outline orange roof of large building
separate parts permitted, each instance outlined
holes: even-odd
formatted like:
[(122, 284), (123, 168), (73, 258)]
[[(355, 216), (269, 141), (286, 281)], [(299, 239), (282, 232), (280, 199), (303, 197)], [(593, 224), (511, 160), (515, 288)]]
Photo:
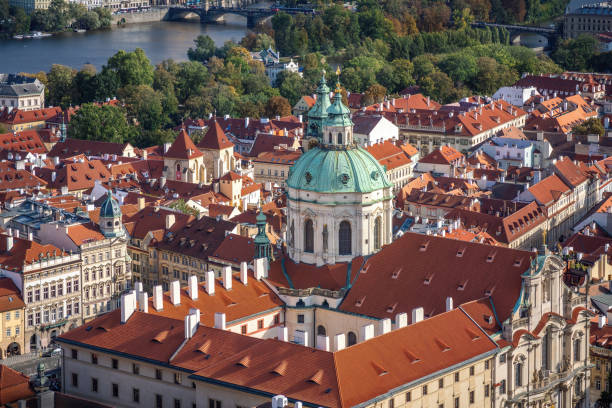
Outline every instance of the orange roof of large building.
[(445, 164), (444, 165), (456, 164), (460, 161), (465, 158), (462, 153), (457, 150), (451, 146), (443, 145), (419, 160), (420, 163)]
[(368, 259), (357, 275), (349, 292), (339, 308), (343, 311), (379, 318), (393, 317), (400, 312), (410, 312), (417, 307), (423, 307), (425, 315), (429, 317), (445, 312), (445, 297), (452, 297), (456, 305), (488, 296), (492, 297), (499, 318), (503, 321), (509, 316), (519, 296), (522, 283), (521, 276), (530, 266), (535, 253), (499, 247), (407, 232), (401, 237)]
[(206, 326), (214, 327), (214, 313), (225, 313), (228, 325), (253, 315), (279, 308), (283, 303), (275, 293), (264, 283), (255, 279), (253, 274), (249, 273), (247, 285), (242, 284), (237, 276), (232, 276), (232, 287), (230, 291), (224, 288), (222, 280), (215, 279), (215, 291), (213, 295), (208, 295), (205, 289), (206, 284), (198, 283), (198, 299), (192, 300), (189, 295), (186, 287), (181, 288), (180, 293), (181, 297), (179, 306), (171, 304), (170, 292), (166, 292), (163, 296), (163, 310), (157, 311), (153, 306), (153, 299), (149, 298), (149, 313), (162, 315), (171, 318), (182, 320), (189, 312), (190, 308), (196, 308), (201, 311), (200, 322)]
[(13, 164), (14, 163), (6, 162), (2, 162), (0, 165), (0, 191), (23, 189), (29, 190), (32, 189), (37, 189), (45, 187), (48, 183), (44, 180), (23, 169), (17, 170)]
[(202, 152), (199, 151), (195, 145), (192, 140), (189, 136), (184, 128), (182, 128), (175, 140), (165, 154), (166, 157), (178, 159), (192, 159), (203, 156)]
[(34, 395), (34, 393), (29, 384), (29, 377), (4, 365), (0, 365), (0, 405), (3, 405), (13, 403), (19, 400), (26, 399)]
[(4, 110), (0, 110), (0, 122), (10, 125), (15, 125), (46, 121), (52, 119), (54, 119), (62, 114), (62, 111), (60, 107), (52, 107), (48, 108), (44, 108), (36, 110), (25, 111), (18, 109), (13, 109), (5, 108)]
[(80, 224), (71, 225), (67, 227), (67, 234), (70, 239), (78, 246), (87, 243), (104, 239), (104, 235), (100, 231), (97, 225), (90, 223)]
[(570, 186), (574, 188), (587, 181), (587, 178), (584, 173), (578, 165), (573, 161), (567, 157), (562, 157), (553, 165), (555, 173), (556, 173)]
[(216, 120), (214, 120), (209, 126), (208, 130), (197, 145), (197, 147), (205, 149), (219, 150), (229, 148), (235, 146), (229, 140)]
[(412, 109), (431, 110), (439, 109), (441, 106), (438, 102), (431, 100), (432, 99), (419, 93), (417, 94), (404, 95), (402, 98), (394, 98), (388, 101), (375, 104), (365, 107), (366, 111), (398, 112), (399, 113), (408, 111)]
[(33, 153), (46, 153), (47, 150), (41, 138), (38, 130), (25, 130), (17, 133), (10, 133), (0, 134), (0, 149), (12, 151), (21, 151)]
[(9, 269), (15, 271), (23, 271), (23, 266), (45, 259), (51, 258), (57, 256), (65, 256), (67, 253), (53, 245), (49, 244), (42, 245), (34, 241), (30, 241), (22, 238), (13, 237), (13, 244), (11, 249), (7, 252), (7, 235), (4, 234), (0, 236), (0, 266), (5, 269)]
[(548, 205), (560, 198), (564, 194), (570, 192), (570, 188), (556, 175), (554, 174), (529, 187), (528, 190), (541, 205)]
[(9, 277), (0, 278), (0, 312), (3, 312), (12, 310), (21, 309), (25, 308), (25, 304), (22, 299), (19, 289), (15, 285), (13, 281)]
[(385, 141), (380, 143), (376, 143), (366, 147), (366, 150), (378, 161), (380, 165), (386, 166), (387, 171), (409, 164), (412, 162), (409, 155), (406, 151), (399, 147), (390, 140)]
[(62, 167), (56, 168), (43, 168), (37, 169), (37, 174), (47, 182), (50, 188), (59, 189), (63, 187), (67, 187), (69, 191), (74, 191), (85, 190), (93, 187), (96, 181), (106, 182), (110, 180), (111, 175), (106, 166), (99, 160), (88, 160), (84, 158), (77, 161), (64, 163)]

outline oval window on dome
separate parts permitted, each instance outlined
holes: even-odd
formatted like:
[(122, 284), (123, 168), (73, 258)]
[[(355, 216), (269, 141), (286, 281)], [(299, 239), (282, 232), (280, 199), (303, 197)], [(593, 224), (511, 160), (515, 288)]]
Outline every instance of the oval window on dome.
[(312, 176), (310, 172), (306, 172), (305, 175), (306, 182), (309, 183), (312, 181)]
[(373, 180), (377, 180), (379, 177), (379, 173), (377, 171), (373, 171), (371, 174), (371, 177)]
[(340, 175), (340, 180), (344, 185), (348, 184), (349, 180), (350, 180), (350, 176), (348, 174), (344, 173)]

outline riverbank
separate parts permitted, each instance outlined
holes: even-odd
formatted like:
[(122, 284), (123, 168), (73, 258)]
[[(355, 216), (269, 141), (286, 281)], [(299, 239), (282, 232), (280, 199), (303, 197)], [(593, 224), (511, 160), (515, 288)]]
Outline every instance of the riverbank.
[(111, 28), (115, 28), (122, 25), (127, 24), (132, 24), (149, 23), (163, 21), (167, 19), (168, 12), (168, 8), (163, 7), (156, 8), (158, 7), (143, 11), (130, 13), (116, 14), (112, 15), (111, 20)]

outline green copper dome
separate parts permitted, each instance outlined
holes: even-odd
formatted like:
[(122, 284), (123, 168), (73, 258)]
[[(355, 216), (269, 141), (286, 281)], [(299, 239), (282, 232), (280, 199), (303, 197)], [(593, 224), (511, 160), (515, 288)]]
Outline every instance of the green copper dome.
[(333, 193), (354, 192), (365, 193), (392, 187), (392, 184), (388, 181), (385, 170), (371, 154), (361, 147), (351, 147), (340, 149), (331, 149), (316, 147), (303, 154), (290, 169), (287, 182), (288, 186), (296, 189), (327, 193)]
[(346, 127), (354, 125), (350, 117), (350, 112), (349, 108), (345, 106), (342, 102), (342, 97), (339, 89), (334, 96), (332, 105), (327, 109), (328, 116), (324, 121), (324, 126), (333, 126)]
[(114, 218), (115, 217), (121, 217), (122, 215), (120, 207), (117, 201), (113, 198), (110, 190), (108, 190), (107, 198), (101, 206), (100, 211), (100, 217)]

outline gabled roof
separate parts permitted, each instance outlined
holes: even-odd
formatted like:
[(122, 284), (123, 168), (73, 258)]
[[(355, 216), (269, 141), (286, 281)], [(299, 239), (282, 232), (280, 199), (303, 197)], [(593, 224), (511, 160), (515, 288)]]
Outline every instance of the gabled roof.
[(165, 154), (165, 157), (177, 159), (192, 159), (203, 156), (203, 155), (197, 148), (187, 133), (185, 129), (181, 129), (181, 130), (173, 143)]
[(0, 365), (0, 405), (4, 406), (6, 404), (12, 403), (22, 399), (27, 399), (35, 394), (29, 385), (29, 377), (8, 367), (5, 365)]
[(587, 181), (587, 178), (581, 170), (572, 160), (567, 157), (563, 157), (554, 164), (554, 171), (569, 185), (574, 188)]
[(445, 165), (453, 164), (464, 157), (462, 153), (450, 146), (443, 145), (419, 160), (419, 163), (446, 164)]
[(116, 143), (100, 141), (75, 139), (67, 138), (67, 140), (56, 143), (48, 154), (49, 157), (54, 157), (65, 158), (80, 154), (84, 154), (87, 156), (104, 156), (105, 154), (112, 155), (123, 156), (130, 145), (129, 143)]
[(556, 175), (554, 174), (529, 187), (528, 190), (541, 205), (548, 205), (560, 198), (564, 194), (570, 192), (570, 188)]
[(25, 304), (22, 299), (19, 289), (15, 285), (11, 279), (7, 277), (3, 277), (5, 278), (0, 278), (0, 312), (3, 312), (12, 310), (21, 309), (25, 308)]
[(104, 239), (104, 235), (100, 231), (97, 225), (90, 223), (84, 224), (78, 224), (72, 225), (67, 227), (67, 234), (70, 239), (78, 246), (82, 245), (82, 244)]
[(209, 129), (197, 145), (198, 148), (206, 149), (219, 150), (229, 148), (235, 146), (229, 140), (216, 120), (209, 124)]
[(456, 305), (489, 296), (493, 298), (498, 317), (503, 321), (510, 315), (519, 297), (522, 283), (521, 275), (529, 268), (535, 253), (499, 247), (407, 232), (403, 236), (387, 246), (367, 260), (355, 279), (352, 287), (338, 309), (344, 311), (379, 318), (394, 317), (397, 313), (404, 312), (410, 313), (414, 308), (423, 307), (425, 315), (430, 317), (445, 312), (445, 297), (452, 297)]
[(0, 122), (10, 125), (16, 125), (37, 122), (43, 122), (49, 120), (54, 119), (62, 114), (62, 111), (60, 107), (53, 107), (49, 108), (44, 108), (36, 110), (26, 111), (15, 109), (10, 110), (7, 108), (0, 110)]

